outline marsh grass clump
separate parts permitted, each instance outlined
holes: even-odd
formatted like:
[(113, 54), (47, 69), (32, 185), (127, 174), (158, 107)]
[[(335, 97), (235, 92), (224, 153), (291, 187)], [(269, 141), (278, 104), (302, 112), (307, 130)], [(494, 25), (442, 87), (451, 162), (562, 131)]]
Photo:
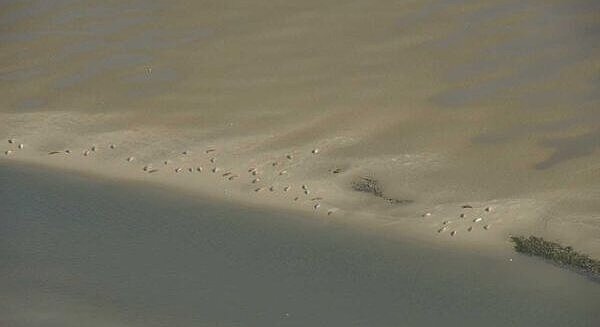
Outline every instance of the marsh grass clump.
[(550, 260), (557, 264), (571, 268), (590, 275), (595, 278), (600, 278), (600, 261), (595, 260), (584, 254), (581, 254), (575, 251), (569, 246), (563, 246), (555, 242), (547, 241), (540, 237), (531, 236), (527, 237), (521, 236), (512, 236), (511, 239), (515, 246), (517, 252), (540, 257)]
[(352, 182), (352, 187), (355, 191), (373, 194), (375, 196), (383, 199), (389, 203), (394, 204), (405, 204), (412, 203), (412, 200), (408, 200), (402, 199), (402, 200), (389, 197), (384, 194), (381, 186), (377, 180), (373, 178), (369, 177), (360, 177), (359, 179)]

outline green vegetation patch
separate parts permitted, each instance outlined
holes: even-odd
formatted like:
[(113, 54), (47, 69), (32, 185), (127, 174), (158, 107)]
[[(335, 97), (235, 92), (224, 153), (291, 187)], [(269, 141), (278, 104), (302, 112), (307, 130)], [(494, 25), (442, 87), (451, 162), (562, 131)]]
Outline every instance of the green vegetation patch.
[(600, 261), (589, 257), (588, 255), (578, 253), (569, 246), (563, 246), (555, 242), (547, 241), (540, 237), (531, 236), (527, 237), (519, 236), (512, 236), (511, 239), (515, 246), (515, 251), (534, 256), (542, 257), (562, 266), (565, 266), (590, 275), (596, 279), (600, 277)]

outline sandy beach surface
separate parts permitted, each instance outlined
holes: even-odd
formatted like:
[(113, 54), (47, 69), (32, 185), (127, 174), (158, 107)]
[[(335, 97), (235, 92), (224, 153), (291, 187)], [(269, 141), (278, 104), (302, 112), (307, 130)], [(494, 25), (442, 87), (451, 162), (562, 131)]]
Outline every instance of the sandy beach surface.
[[(109, 1), (3, 2), (0, 7), (0, 161), (17, 164), (28, 163), (124, 180), (148, 182), (148, 188), (164, 185), (210, 197), (255, 206), (302, 211), (317, 219), (355, 225), (451, 247), (510, 250), (509, 234), (535, 234), (570, 246), (600, 259), (600, 92), (598, 74), (600, 63), (600, 7), (598, 1), (365, 1)], [(365, 177), (378, 181), (379, 195), (358, 192), (351, 186)]]

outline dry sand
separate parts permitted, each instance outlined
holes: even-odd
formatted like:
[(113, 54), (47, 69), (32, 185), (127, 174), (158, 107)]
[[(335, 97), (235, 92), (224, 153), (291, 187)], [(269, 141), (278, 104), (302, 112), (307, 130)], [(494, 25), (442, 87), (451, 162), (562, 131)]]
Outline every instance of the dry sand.
[[(50, 7), (42, 2), (2, 5), (0, 41), (0, 160), (34, 163), (111, 177), (155, 182), (237, 202), (310, 212), (317, 219), (361, 224), (446, 245), (508, 248), (508, 234), (536, 234), (564, 243), (600, 259), (600, 91), (598, 87), (600, 7), (593, 1), (484, 1), (474, 2), (414, 1), (265, 1), (199, 2), (192, 1), (112, 2), (101, 4), (92, 1), (62, 2)], [(413, 202), (393, 205), (378, 197), (353, 191), (350, 183), (363, 175), (379, 180), (386, 197)], [(71, 154), (48, 154), (69, 149)], [(254, 166), (257, 177), (247, 171)]]

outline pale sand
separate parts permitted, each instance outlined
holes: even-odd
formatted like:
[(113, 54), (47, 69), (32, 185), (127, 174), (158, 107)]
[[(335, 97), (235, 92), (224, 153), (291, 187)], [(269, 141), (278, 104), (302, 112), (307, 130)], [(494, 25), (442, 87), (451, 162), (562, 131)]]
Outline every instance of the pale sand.
[[(0, 160), (23, 161), (124, 179), (149, 181), (249, 204), (305, 211), (316, 218), (352, 223), (450, 246), (508, 248), (507, 235), (531, 233), (564, 243), (600, 258), (600, 123), (597, 72), (600, 55), (596, 37), (600, 26), (594, 1), (560, 2), (502, 0), (453, 5), (440, 1), (364, 1), (332, 3), (310, 2), (285, 3), (232, 1), (228, 6), (157, 1), (150, 5), (121, 2), (91, 6), (85, 1), (54, 6), (5, 4), (3, 16), (12, 28), (3, 31), (0, 46)], [(379, 198), (351, 191), (351, 180), (366, 175), (380, 180), (386, 196), (415, 201), (406, 205), (391, 205)], [(256, 166), (260, 179), (256, 184), (247, 169)], [(47, 153), (71, 149), (70, 156)], [(150, 174), (141, 169), (147, 165), (159, 171)], [(202, 166), (204, 171), (189, 173), (188, 168)], [(460, 210), (462, 204), (472, 204), (473, 210)], [(316, 211), (314, 197), (323, 197)], [(495, 209), (489, 213), (482, 211), (487, 205)], [(300, 188), (308, 184), (310, 195)], [(230, 180), (227, 172), (240, 176)]]
[[(10, 130), (17, 142), (27, 144), (23, 150), (7, 142), (4, 147), (16, 147), (10, 155), (2, 155), (1, 161), (32, 163), (106, 177), (126, 180), (151, 182), (147, 187), (167, 186), (186, 191), (196, 192), (202, 196), (242, 204), (303, 212), (316, 219), (342, 224), (351, 224), (387, 235), (416, 238), (434, 244), (474, 250), (492, 250), (507, 254), (510, 247), (508, 236), (512, 234), (535, 234), (558, 240), (596, 256), (600, 255), (598, 225), (593, 219), (595, 211), (590, 211), (590, 217), (563, 214), (559, 221), (549, 221), (549, 212), (558, 208), (553, 202), (559, 199), (564, 202), (567, 195), (577, 195), (569, 190), (531, 193), (526, 197), (492, 198), (467, 192), (453, 191), (456, 187), (448, 184), (432, 188), (432, 192), (404, 191), (391, 185), (402, 180), (402, 176), (426, 176), (439, 170), (449, 160), (440, 154), (422, 153), (387, 156), (382, 155), (352, 159), (333, 154), (347, 144), (335, 139), (324, 139), (302, 146), (291, 146), (271, 151), (265, 145), (286, 131), (275, 131), (269, 135), (249, 135), (245, 137), (221, 137), (205, 140), (191, 138), (178, 131), (154, 128), (105, 132), (92, 135), (67, 133), (69, 124), (91, 124), (97, 126), (109, 126), (112, 116), (72, 113), (58, 113), (2, 115), (11, 126), (19, 125), (13, 118), (25, 119), (27, 127)], [(379, 177), (386, 195), (400, 199), (411, 199), (416, 202), (408, 204), (390, 204), (380, 198), (353, 190), (350, 182), (363, 175)], [(583, 203), (592, 202), (600, 194), (580, 192), (575, 200)], [(319, 155), (310, 153), (316, 145), (321, 149)], [(343, 167), (343, 171), (337, 174), (330, 172), (337, 167)], [(85, 155), (93, 145), (98, 149)], [(257, 176), (248, 171), (256, 167)], [(220, 168), (217, 173), (211, 172), (214, 167)], [(251, 183), (258, 175), (261, 181)], [(63, 149), (69, 149), (72, 153), (64, 154)], [(196, 167), (204, 167), (202, 172), (197, 172)], [(293, 152), (291, 161), (285, 156)], [(116, 144), (115, 150), (110, 148), (109, 144)], [(494, 183), (490, 181), (489, 188), (494, 189)], [(474, 208), (462, 208), (466, 203)], [(303, 185), (311, 192), (306, 195)], [(62, 151), (56, 154), (48, 154), (53, 151)], [(239, 176), (231, 181), (230, 176)], [(284, 193), (285, 186), (291, 187)], [(254, 192), (260, 186), (262, 191)]]

